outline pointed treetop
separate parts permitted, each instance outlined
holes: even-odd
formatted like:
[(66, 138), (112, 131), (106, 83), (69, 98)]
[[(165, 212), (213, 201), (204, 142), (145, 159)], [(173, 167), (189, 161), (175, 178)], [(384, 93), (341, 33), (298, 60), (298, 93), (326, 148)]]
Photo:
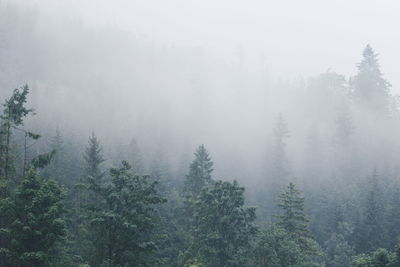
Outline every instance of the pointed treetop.
[(197, 196), (201, 190), (206, 186), (211, 184), (213, 180), (212, 179), (211, 174), (213, 170), (213, 163), (209, 154), (204, 145), (203, 144), (199, 146), (194, 154), (195, 158), (191, 163), (189, 169), (189, 173), (186, 177), (185, 186), (186, 194), (193, 196)]

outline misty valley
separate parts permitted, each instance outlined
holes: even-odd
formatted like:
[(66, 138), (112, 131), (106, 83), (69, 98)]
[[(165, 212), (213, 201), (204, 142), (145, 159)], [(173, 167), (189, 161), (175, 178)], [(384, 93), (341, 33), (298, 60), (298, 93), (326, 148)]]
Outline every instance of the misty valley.
[[(341, 74), (330, 68), (317, 74), (289, 78), (273, 74), (274, 66), (264, 53), (250, 60), (242, 47), (226, 59), (198, 45), (185, 44), (177, 34), (177, 43), (169, 44), (133, 33), (117, 25), (108, 26), (86, 23), (84, 17), (51, 8), (50, 0), (30, 6), (23, 1), (0, 1), (0, 267), (400, 267), (400, 104), (396, 82), (392, 85), (385, 74), (384, 50), (366, 43), (345, 64), (353, 72)], [(140, 0), (135, 4), (117, 0), (123, 8), (132, 9), (140, 1), (145, 15), (153, 15), (153, 5), (147, 8)], [(83, 9), (89, 1), (71, 1)], [(158, 28), (136, 13), (146, 26)], [(310, 62), (300, 62), (305, 67), (319, 55), (310, 55)], [(105, 11), (96, 15), (96, 19), (107, 16)], [(177, 4), (189, 8), (194, 2)], [(114, 6), (101, 0), (97, 5)], [(181, 24), (172, 31), (179, 32)], [(282, 64), (292, 64), (282, 59)]]

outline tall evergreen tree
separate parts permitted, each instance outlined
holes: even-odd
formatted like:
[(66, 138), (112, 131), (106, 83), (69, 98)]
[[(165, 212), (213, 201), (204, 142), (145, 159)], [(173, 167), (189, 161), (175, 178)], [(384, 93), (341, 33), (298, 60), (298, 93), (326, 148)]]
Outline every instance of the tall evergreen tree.
[(394, 249), (397, 244), (399, 243), (400, 239), (400, 190), (398, 185), (396, 184), (393, 189), (392, 192), (388, 209), (387, 223), (388, 231), (391, 234), (387, 236), (389, 245), (391, 249)]
[(204, 145), (200, 145), (197, 149), (195, 153), (195, 159), (191, 163), (189, 169), (189, 173), (186, 177), (185, 186), (185, 192), (184, 194), (190, 197), (196, 197), (204, 187), (209, 186), (212, 182), (212, 178), (211, 174), (213, 170), (213, 163), (209, 154)]
[[(258, 266), (321, 266), (321, 250), (317, 243), (311, 237), (308, 227), (308, 220), (304, 210), (304, 197), (302, 197), (300, 192), (293, 183), (289, 183), (286, 191), (280, 195), (280, 201), (278, 205), (281, 210), (281, 214), (277, 216), (278, 220), (277, 223), (272, 225), (267, 229), (261, 233), (256, 249), (257, 261)], [(262, 255), (263, 252), (267, 254)]]
[(29, 87), (26, 85), (22, 87), (15, 89), (11, 97), (5, 101), (3, 113), (0, 117), (0, 183), (0, 187), (5, 188), (4, 185), (9, 182), (10, 176), (14, 171), (14, 165), (13, 158), (11, 152), (11, 143), (12, 133), (15, 128), (19, 126), (23, 125), (24, 119), (29, 113), (34, 111), (25, 107), (27, 100), (27, 96), (29, 92)]
[(200, 266), (219, 267), (223, 267), (245, 266), (248, 254), (250, 250), (250, 244), (256, 232), (256, 227), (254, 224), (255, 216), (255, 208), (244, 208), (244, 188), (240, 186), (235, 180), (233, 183), (227, 182), (217, 181), (213, 186), (203, 189), (194, 204), (194, 218), (193, 239), (187, 255), (187, 263), (198, 264)]
[(389, 90), (391, 86), (383, 77), (378, 60), (378, 56), (371, 47), (370, 45), (367, 45), (363, 52), (363, 59), (358, 65), (358, 72), (356, 76), (352, 78), (351, 82), (354, 98), (356, 102), (361, 109), (384, 115), (388, 114), (390, 110), (390, 97)]
[(294, 238), (299, 239), (309, 237), (310, 233), (308, 229), (308, 220), (306, 215), (304, 211), (304, 197), (301, 196), (301, 192), (297, 189), (294, 183), (289, 183), (286, 191), (280, 195), (280, 201), (278, 205), (282, 211), (282, 214), (278, 216), (278, 225), (284, 229), (284, 230), (293, 235)]
[(379, 187), (378, 174), (375, 170), (368, 184), (366, 197), (362, 205), (361, 211), (362, 211), (360, 218), (355, 224), (354, 237), (354, 244), (355, 248), (358, 253), (370, 252), (380, 247), (384, 247), (385, 232), (383, 219), (385, 213), (384, 211), (383, 198), (380, 186)]
[(90, 179), (89, 189), (99, 196), (99, 201), (87, 207), (87, 217), (90, 223), (90, 229), (93, 233), (93, 242), (95, 246), (95, 250), (91, 264), (98, 266), (102, 264), (108, 264), (112, 266), (145, 266), (157, 263), (154, 257), (157, 238), (155, 235), (154, 230), (157, 225), (158, 218), (155, 213), (155, 207), (165, 201), (157, 192), (157, 182), (150, 182), (148, 177), (139, 175), (132, 173), (130, 165), (125, 160), (120, 168), (114, 168), (110, 169), (111, 183), (99, 183), (99, 181), (93, 178)]
[(99, 141), (94, 133), (91, 133), (93, 134), (89, 137), (88, 144), (84, 152), (83, 159), (84, 157), (84, 174), (87, 180), (89, 176), (96, 180), (100, 183), (105, 173), (102, 169), (102, 164), (105, 160), (102, 153), (102, 148)]
[(1, 244), (0, 251), (7, 256), (8, 263), (3, 266), (56, 266), (56, 256), (54, 246), (65, 237), (66, 229), (65, 222), (63, 217), (64, 213), (63, 203), (64, 195), (63, 189), (54, 181), (44, 179), (31, 169), (24, 178), (19, 186), (18, 186), (14, 197), (9, 198), (7, 202), (9, 206), (8, 210), (11, 217), (11, 222), (6, 229), (3, 229), (7, 234), (10, 241), (8, 247), (3, 247), (4, 243)]

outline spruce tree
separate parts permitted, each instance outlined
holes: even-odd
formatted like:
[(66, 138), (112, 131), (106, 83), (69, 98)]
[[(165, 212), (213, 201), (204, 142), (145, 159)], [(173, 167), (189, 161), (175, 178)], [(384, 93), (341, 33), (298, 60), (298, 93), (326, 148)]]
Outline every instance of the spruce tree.
[(3, 194), (5, 190), (5, 185), (9, 182), (10, 176), (15, 172), (13, 158), (11, 152), (11, 141), (13, 130), (19, 126), (23, 125), (24, 119), (29, 113), (33, 112), (33, 109), (29, 109), (25, 107), (27, 100), (27, 96), (29, 92), (29, 88), (26, 84), (25, 86), (15, 89), (11, 97), (5, 101), (4, 106), (3, 114), (0, 115), (0, 188)]
[(7, 242), (8, 246), (3, 247), (4, 243), (1, 244), (0, 251), (5, 254), (8, 262), (5, 266), (55, 266), (56, 258), (54, 247), (58, 242), (62, 241), (66, 233), (66, 225), (63, 216), (65, 211), (63, 206), (64, 192), (62, 188), (53, 180), (46, 180), (40, 176), (31, 168), (16, 189), (15, 196), (9, 198), (7, 202), (9, 206), (7, 210), (11, 221), (3, 231), (6, 233), (10, 242)]
[(388, 232), (391, 234), (387, 236), (389, 245), (392, 250), (396, 246), (400, 240), (400, 190), (398, 185), (396, 184), (392, 190), (392, 194), (389, 201), (390, 201), (388, 210), (387, 219), (388, 224), (387, 222)]
[(99, 141), (94, 133), (92, 133), (92, 134), (89, 138), (87, 147), (85, 149), (83, 157), (84, 159), (84, 175), (88, 180), (88, 177), (91, 177), (99, 182), (103, 177), (105, 173), (102, 169), (102, 164), (105, 160), (102, 153), (102, 148)]
[(257, 257), (256, 262), (261, 266), (321, 266), (321, 250), (318, 244), (310, 237), (311, 235), (308, 229), (308, 220), (304, 210), (304, 197), (301, 196), (301, 192), (297, 189), (293, 183), (289, 183), (287, 189), (280, 197), (280, 202), (278, 205), (282, 212), (277, 217), (278, 221), (260, 233), (259, 240), (256, 246), (255, 252)]
[(209, 154), (204, 145), (200, 145), (197, 149), (195, 153), (195, 159), (191, 163), (189, 167), (189, 173), (186, 177), (185, 184), (184, 186), (185, 190), (184, 195), (191, 197), (196, 197), (200, 192), (203, 188), (209, 186), (213, 182), (211, 174), (213, 170), (213, 163)]
[(294, 183), (289, 183), (286, 191), (280, 195), (280, 201), (278, 205), (281, 210), (282, 210), (282, 214), (278, 216), (278, 225), (297, 239), (309, 237), (310, 233), (308, 229), (308, 220), (306, 215), (304, 211), (304, 197), (302, 197), (301, 193), (296, 187)]
[(383, 77), (378, 60), (378, 56), (371, 47), (370, 45), (367, 45), (363, 52), (363, 59), (358, 65), (358, 72), (356, 76), (352, 78), (351, 83), (355, 101), (359, 108), (365, 111), (373, 111), (375, 114), (388, 115), (390, 108), (390, 95), (389, 90), (391, 86)]
[(133, 173), (129, 164), (125, 160), (120, 168), (110, 168), (111, 183), (99, 183), (92, 176), (89, 180), (89, 190), (98, 196), (99, 201), (88, 206), (87, 209), (87, 217), (89, 221), (91, 234), (93, 238), (92, 241), (95, 247), (94, 253), (91, 258), (91, 264), (98, 266), (102, 264), (107, 264), (113, 266), (148, 266), (156, 263), (157, 259), (154, 258), (154, 254), (157, 247), (157, 237), (154, 231), (157, 225), (158, 219), (155, 210), (157, 206), (166, 200), (159, 196), (157, 189), (157, 182), (150, 182), (148, 176), (143, 176)]
[(250, 245), (256, 233), (256, 228), (254, 221), (256, 217), (255, 212), (255, 208), (248, 208), (244, 207), (244, 188), (240, 186), (235, 180), (233, 183), (228, 182), (218, 181), (213, 186), (204, 188), (200, 193), (194, 204), (194, 224), (192, 236), (193, 236), (192, 242), (186, 256), (186, 263), (199, 264), (199, 266), (208, 266), (212, 267), (227, 266), (245, 266), (251, 247)]

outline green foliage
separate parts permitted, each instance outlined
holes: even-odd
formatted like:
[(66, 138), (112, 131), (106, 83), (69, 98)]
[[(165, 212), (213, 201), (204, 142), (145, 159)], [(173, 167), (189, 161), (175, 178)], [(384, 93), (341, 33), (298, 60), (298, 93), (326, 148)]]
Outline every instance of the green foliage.
[(212, 178), (211, 176), (213, 164), (208, 152), (205, 148), (204, 145), (200, 145), (197, 149), (195, 153), (195, 159), (191, 163), (189, 169), (189, 173), (186, 177), (185, 186), (185, 194), (189, 197), (196, 197), (204, 187), (209, 186), (212, 182)]
[[(290, 234), (276, 224), (271, 224), (268, 229), (261, 231), (258, 238), (254, 253), (255, 255), (255, 266), (264, 267), (279, 267), (283, 266), (288, 267), (294, 267), (321, 266), (319, 258), (315, 256), (314, 252), (312, 253), (305, 252), (296, 240), (294, 240)], [(309, 238), (305, 240), (313, 250), (319, 250), (319, 248), (315, 241)]]
[(382, 202), (382, 198), (383, 198), (376, 171), (375, 171), (367, 185), (367, 190), (365, 199), (362, 204), (363, 204), (362, 209), (361, 208), (362, 213), (359, 220), (355, 223), (354, 238), (354, 242), (357, 253), (370, 252), (384, 245), (385, 231), (383, 223), (382, 225), (382, 220), (384, 217), (384, 206)]
[(278, 216), (278, 225), (287, 232), (292, 235), (294, 239), (299, 240), (310, 236), (310, 233), (308, 229), (308, 220), (306, 215), (304, 212), (304, 197), (301, 196), (301, 192), (296, 188), (295, 184), (289, 183), (287, 189), (288, 190), (281, 194), (280, 199), (278, 206), (282, 210), (282, 214)]
[(52, 150), (51, 152), (40, 154), (34, 158), (32, 159), (31, 163), (35, 170), (36, 169), (40, 169), (45, 167), (49, 165), (56, 152), (56, 150)]
[(250, 243), (256, 233), (256, 227), (253, 223), (255, 219), (255, 208), (244, 208), (244, 188), (239, 186), (235, 180), (233, 183), (227, 182), (217, 181), (214, 185), (208, 188), (204, 188), (200, 193), (194, 204), (194, 224), (192, 230), (192, 234), (193, 240), (186, 256), (187, 260), (187, 264), (199, 264), (199, 266), (244, 266), (250, 249)]
[(260, 235), (255, 249), (256, 261), (257, 266), (273, 267), (284, 266), (321, 266), (321, 250), (318, 244), (310, 237), (310, 233), (308, 229), (308, 220), (304, 210), (304, 197), (302, 197), (300, 192), (293, 183), (289, 183), (287, 190), (281, 194), (278, 206), (281, 210), (281, 215), (277, 216), (278, 222), (272, 225), (266, 230), (262, 231)]
[(7, 247), (2, 247), (2, 252), (5, 253), (10, 266), (51, 266), (51, 262), (55, 261), (55, 254), (52, 249), (58, 242), (62, 241), (66, 231), (65, 221), (63, 217), (64, 211), (63, 203), (64, 195), (63, 189), (53, 180), (45, 180), (31, 169), (24, 178), (16, 190), (15, 195), (6, 202), (9, 206), (6, 210), (12, 210), (10, 214), (12, 218), (11, 222), (5, 230), (6, 235), (9, 242)]
[(387, 251), (387, 250), (383, 248), (379, 248), (371, 254), (361, 254), (356, 256), (353, 260), (352, 265), (356, 267), (399, 267), (400, 265), (400, 260), (398, 253), (391, 253)]
[(157, 225), (158, 219), (153, 208), (166, 201), (158, 195), (156, 190), (157, 182), (150, 182), (148, 177), (132, 174), (130, 165), (124, 161), (121, 168), (114, 168), (110, 169), (111, 183), (101, 183), (95, 178), (89, 176), (89, 190), (99, 196), (99, 201), (88, 206), (86, 216), (89, 221), (92, 241), (95, 248), (95, 252), (92, 260), (94, 265), (105, 264), (110, 264), (114, 266), (147, 266), (156, 261), (153, 257), (156, 247), (156, 237), (154, 231)]
[(99, 141), (93, 132), (92, 134), (89, 138), (87, 148), (86, 146), (85, 152), (83, 156), (84, 160), (84, 175), (87, 177), (91, 177), (97, 180), (99, 180), (104, 176), (104, 172), (100, 169), (102, 164), (105, 160), (102, 154), (102, 148)]
[(379, 64), (377, 54), (373, 50), (370, 45), (367, 45), (363, 52), (363, 59), (358, 65), (358, 74), (350, 81), (353, 88), (353, 94), (356, 101), (360, 108), (371, 110), (380, 115), (384, 115), (389, 113), (390, 98), (389, 91), (390, 85), (383, 77)]
[[(5, 101), (3, 113), (0, 117), (0, 180), (5, 178), (5, 181), (0, 183), (8, 183), (9, 175), (14, 172), (14, 165), (13, 158), (11, 154), (11, 138), (13, 129), (23, 124), (23, 119), (30, 113), (34, 111), (25, 107), (27, 100), (27, 96), (29, 92), (29, 88), (26, 84), (25, 86), (15, 89), (11, 97)], [(36, 134), (32, 136), (36, 138)]]
[(334, 233), (325, 243), (325, 251), (326, 267), (350, 267), (351, 265), (352, 258), (354, 255), (354, 250), (348, 243), (343, 235)]

